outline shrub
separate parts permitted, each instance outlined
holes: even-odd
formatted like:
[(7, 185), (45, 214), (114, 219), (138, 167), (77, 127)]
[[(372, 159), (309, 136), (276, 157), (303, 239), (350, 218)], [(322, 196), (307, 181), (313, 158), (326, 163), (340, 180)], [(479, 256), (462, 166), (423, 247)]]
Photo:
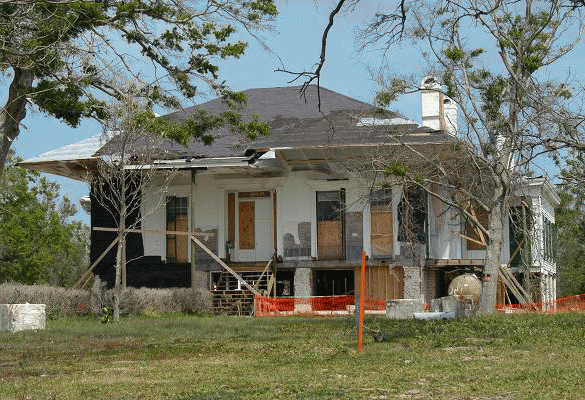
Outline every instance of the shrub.
[[(211, 312), (212, 306), (212, 297), (210, 292), (204, 289), (186, 288), (152, 289), (148, 288), (128, 288), (122, 291), (120, 305), (120, 314), (134, 314), (157, 313), (180, 312), (205, 313)], [(102, 307), (113, 307), (113, 290), (111, 289), (102, 293)]]
[[(113, 307), (113, 290), (106, 290), (92, 289), (94, 295), (90, 295), (90, 290), (69, 289), (46, 286), (30, 286), (19, 284), (4, 283), (0, 285), (0, 304), (38, 303), (46, 305), (46, 314), (48, 318), (53, 318), (89, 312), (102, 313), (104, 307)], [(120, 310), (121, 314), (132, 314), (180, 312), (207, 313), (212, 310), (212, 297), (210, 292), (204, 289), (184, 288), (162, 289), (136, 288), (128, 288), (122, 291)]]
[(0, 285), (0, 304), (21, 304), (25, 303), (36, 304), (46, 304), (46, 318), (53, 318), (81, 313), (88, 311), (87, 305), (89, 304), (90, 291), (75, 289), (68, 289), (57, 287), (34, 285), (29, 286), (21, 284), (5, 283)]
[(178, 288), (173, 290), (173, 303), (177, 305), (181, 312), (204, 313), (212, 312), (212, 295), (210, 291), (204, 289), (192, 288)]

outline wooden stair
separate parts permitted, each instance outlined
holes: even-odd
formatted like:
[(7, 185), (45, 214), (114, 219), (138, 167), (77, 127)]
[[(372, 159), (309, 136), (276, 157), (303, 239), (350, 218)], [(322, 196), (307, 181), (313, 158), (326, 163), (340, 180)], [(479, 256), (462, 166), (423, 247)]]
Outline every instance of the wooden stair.
[[(220, 315), (251, 315), (254, 309), (254, 294), (239, 283), (237, 279), (229, 273), (224, 271), (214, 283), (212, 287), (213, 301), (213, 313)], [(269, 293), (268, 287), (274, 282), (272, 270), (265, 273), (261, 271), (238, 271), (238, 273), (243, 279), (262, 293)]]

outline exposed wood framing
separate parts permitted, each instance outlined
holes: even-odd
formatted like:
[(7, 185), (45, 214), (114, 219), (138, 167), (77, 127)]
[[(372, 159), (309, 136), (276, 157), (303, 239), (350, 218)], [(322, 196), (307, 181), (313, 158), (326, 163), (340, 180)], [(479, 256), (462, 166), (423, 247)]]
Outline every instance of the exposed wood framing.
[(484, 266), (485, 263), (485, 259), (427, 259), (426, 266), (432, 267), (453, 266)]
[(253, 286), (257, 289), (258, 289), (260, 282), (269, 269), (272, 264), (273, 260), (274, 260), (274, 256), (272, 257), (271, 257), (263, 271), (260, 276), (256, 282), (257, 283)]
[(502, 264), (499, 270), (499, 275), (507, 288), (511, 291), (521, 304), (527, 304), (531, 305), (536, 308), (529, 295), (522, 286), (516, 279), (506, 265)]
[(479, 246), (485, 246), (486, 244), (486, 243), (470, 237), (466, 235), (456, 231), (452, 231), (452, 233), (465, 239), (470, 242), (472, 242), (478, 245)]
[(269, 296), (271, 292), (273, 293), (273, 297), (276, 298), (276, 276), (277, 275), (273, 274), (270, 279), (267, 285), (267, 289), (268, 295)]

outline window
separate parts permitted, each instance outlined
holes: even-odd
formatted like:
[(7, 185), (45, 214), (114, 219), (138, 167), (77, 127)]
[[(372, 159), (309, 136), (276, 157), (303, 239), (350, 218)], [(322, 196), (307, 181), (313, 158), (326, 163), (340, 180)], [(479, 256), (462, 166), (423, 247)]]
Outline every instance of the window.
[(397, 210), (399, 223), (398, 240), (402, 242), (411, 242), (426, 243), (426, 221), (427, 213), (426, 206), (427, 198), (426, 193), (423, 189), (416, 187), (405, 187), (403, 195)]
[(393, 223), (392, 200), (392, 189), (384, 189), (370, 193), (370, 209), (371, 231), (371, 243), (372, 257), (377, 258), (385, 258), (392, 257), (393, 253)]
[(317, 205), (316, 209), (317, 223), (318, 255), (320, 260), (332, 259), (337, 260), (344, 259), (344, 245), (343, 240), (344, 218), (343, 208), (345, 193), (343, 189), (336, 191), (323, 191), (317, 192)]
[[(187, 197), (173, 197), (167, 197), (166, 212), (166, 226), (168, 231), (173, 231), (188, 232), (188, 204)], [(166, 234), (166, 241), (167, 254), (166, 259), (169, 263), (188, 263), (188, 235)]]
[(556, 225), (546, 218), (544, 218), (543, 231), (544, 259), (550, 262), (554, 262), (556, 257)]

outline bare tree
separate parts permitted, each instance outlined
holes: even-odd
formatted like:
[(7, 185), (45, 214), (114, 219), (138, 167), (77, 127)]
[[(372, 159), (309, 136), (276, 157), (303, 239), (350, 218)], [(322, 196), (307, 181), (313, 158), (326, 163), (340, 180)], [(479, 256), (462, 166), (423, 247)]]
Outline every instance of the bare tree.
[[(104, 126), (103, 141), (104, 145), (98, 154), (99, 160), (91, 171), (89, 179), (93, 199), (110, 214), (116, 225), (115, 232), (115, 241), (117, 245), (114, 287), (114, 320), (119, 319), (121, 289), (125, 288), (126, 264), (131, 261), (126, 259), (126, 236), (139, 226), (144, 217), (155, 210), (146, 210), (142, 207), (151, 195), (159, 201), (165, 197), (160, 195), (166, 188), (173, 175), (173, 169), (158, 170), (154, 161), (163, 158), (161, 147), (164, 138), (149, 131), (156, 116), (130, 95), (110, 109), (112, 117)], [(154, 179), (157, 179), (156, 191), (150, 187)], [(104, 227), (93, 227), (99, 229)]]
[[(583, 23), (581, 2), (565, 1), (538, 2), (454, 0), (435, 2), (399, 0), (390, 13), (380, 12), (356, 34), (362, 49), (375, 47), (391, 61), (393, 46), (415, 43), (425, 58), (425, 75), (435, 79), (426, 83), (459, 107), (456, 153), (463, 163), (459, 167), (472, 173), (463, 178), (457, 168), (447, 168), (445, 159), (430, 156), (411, 146), (402, 138), (389, 133), (390, 138), (410, 153), (401, 164), (394, 157), (385, 170), (459, 210), (482, 236), (487, 248), (485, 274), (489, 279), (485, 280), (481, 309), (484, 314), (495, 310), (497, 278), (503, 243), (503, 230), (511, 208), (518, 202), (513, 191), (519, 187), (523, 175), (534, 171), (543, 172), (538, 162), (544, 156), (556, 156), (562, 163), (565, 153), (558, 152), (570, 147), (580, 153), (584, 150), (585, 136), (582, 98), (574, 95), (582, 93), (582, 85), (569, 70), (555, 73), (558, 78), (551, 78), (550, 71), (560, 65), (559, 60), (571, 53), (580, 42)], [(390, 69), (380, 72), (378, 81), (383, 88), (376, 98), (380, 106), (388, 106), (400, 95), (428, 89), (416, 79), (396, 75)], [(315, 70), (297, 72), (284, 70), (307, 84), (315, 80), (319, 83), (320, 72), (325, 61), (327, 34), (334, 22), (333, 18), (344, 6), (344, 0), (339, 0), (333, 10), (322, 39), (321, 56)], [(483, 226), (471, 210), (478, 208), (489, 214), (489, 226)], [(350, 7), (360, 7), (360, 1), (353, 1)], [(452, 194), (446, 197), (442, 189), (449, 189)]]

